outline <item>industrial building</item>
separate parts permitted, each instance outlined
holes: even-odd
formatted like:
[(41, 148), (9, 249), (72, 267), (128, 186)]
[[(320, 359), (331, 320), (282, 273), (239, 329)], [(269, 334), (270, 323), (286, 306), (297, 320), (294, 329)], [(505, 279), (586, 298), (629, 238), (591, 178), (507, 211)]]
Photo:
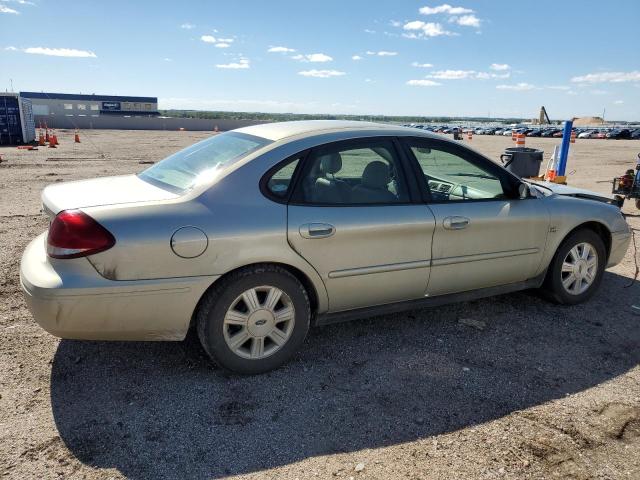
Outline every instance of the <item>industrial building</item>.
[(35, 138), (35, 125), (31, 100), (23, 97), (17, 93), (0, 93), (0, 145), (9, 145), (24, 144), (32, 142)]
[(76, 116), (80, 117), (108, 115), (135, 116), (159, 116), (157, 97), (145, 97), (123, 96), (71, 94), (42, 92), (21, 92), (20, 96), (31, 100), (34, 114), (38, 120), (48, 117), (62, 116), (71, 117)]
[(56, 129), (106, 129), (129, 130), (179, 130), (206, 131), (227, 130), (263, 122), (254, 120), (179, 118), (172, 118), (160, 115), (157, 97), (150, 97), (76, 94), (45, 92), (20, 92), (19, 96), (32, 104), (34, 125)]

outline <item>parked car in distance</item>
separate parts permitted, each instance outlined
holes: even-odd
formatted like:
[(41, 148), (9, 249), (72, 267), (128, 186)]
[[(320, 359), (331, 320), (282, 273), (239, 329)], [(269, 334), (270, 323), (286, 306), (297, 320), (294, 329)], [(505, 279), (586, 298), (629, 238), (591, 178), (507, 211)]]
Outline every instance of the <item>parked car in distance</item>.
[(505, 136), (511, 136), (512, 134), (512, 130), (510, 129), (506, 129), (502, 131), (502, 135)]
[(577, 135), (577, 138), (584, 139), (588, 139), (593, 137), (590, 136), (594, 134), (594, 130), (588, 130), (582, 132)]
[(558, 132), (561, 132), (561, 130), (556, 128), (545, 129), (541, 134), (541, 137), (553, 137), (554, 134)]
[(640, 129), (635, 129), (637, 130), (632, 131), (630, 137), (632, 139), (640, 139)]
[(214, 361), (228, 370), (248, 374), (264, 372), (282, 365), (301, 347), (310, 326), (539, 287), (553, 301), (570, 306), (587, 300), (597, 291), (605, 269), (620, 262), (629, 246), (630, 232), (620, 210), (600, 195), (559, 185), (526, 183), (489, 159), (453, 140), (416, 129), (384, 124), (337, 121), (304, 121), (257, 125), (215, 135), (167, 157), (139, 174), (54, 184), (42, 191), (43, 210), (51, 221), (49, 230), (30, 242), (19, 265), (21, 284), (34, 319), (47, 331), (62, 338), (104, 340), (182, 340), (192, 324), (204, 348)]
[(606, 134), (606, 138), (609, 139), (630, 139), (631, 137), (631, 133), (629, 129), (614, 129)]

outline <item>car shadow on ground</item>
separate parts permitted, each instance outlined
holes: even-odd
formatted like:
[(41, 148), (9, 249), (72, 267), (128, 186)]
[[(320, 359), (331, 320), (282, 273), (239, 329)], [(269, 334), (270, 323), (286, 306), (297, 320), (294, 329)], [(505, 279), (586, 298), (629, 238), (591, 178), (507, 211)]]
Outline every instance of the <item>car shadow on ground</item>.
[[(268, 374), (251, 377), (229, 376), (209, 364), (193, 334), (180, 343), (124, 343), (60, 341), (51, 373), (51, 400), (54, 419), (63, 442), (80, 461), (91, 466), (117, 469), (130, 478), (212, 478), (258, 471), (299, 461), (308, 457), (380, 447), (416, 440), (486, 422), (513, 412), (595, 386), (625, 372), (640, 362), (640, 320), (630, 312), (630, 305), (640, 298), (638, 285), (624, 289), (630, 279), (607, 272), (601, 290), (588, 304), (572, 307), (558, 307), (525, 292), (490, 299), (313, 329), (302, 352), (289, 365)], [(484, 330), (468, 326), (461, 319), (486, 321)]]

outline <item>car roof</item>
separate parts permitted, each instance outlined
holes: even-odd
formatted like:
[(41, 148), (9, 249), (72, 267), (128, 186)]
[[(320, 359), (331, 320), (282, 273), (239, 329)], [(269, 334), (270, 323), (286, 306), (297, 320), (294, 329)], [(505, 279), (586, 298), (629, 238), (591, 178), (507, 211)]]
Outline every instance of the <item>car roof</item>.
[[(309, 120), (305, 121), (296, 121), (269, 123), (240, 128), (234, 131), (277, 141), (293, 136), (300, 137), (314, 136), (322, 133), (326, 133), (334, 131), (370, 131), (375, 130), (381, 133), (398, 134), (405, 134), (409, 131), (415, 133), (419, 133), (414, 129), (398, 125), (359, 121), (325, 120)], [(434, 136), (425, 131), (421, 131), (419, 136)]]

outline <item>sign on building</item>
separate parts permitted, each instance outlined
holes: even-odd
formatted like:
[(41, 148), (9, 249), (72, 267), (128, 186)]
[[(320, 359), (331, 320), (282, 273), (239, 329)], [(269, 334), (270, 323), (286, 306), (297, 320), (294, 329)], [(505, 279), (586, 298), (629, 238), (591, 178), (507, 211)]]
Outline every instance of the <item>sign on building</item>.
[(116, 111), (121, 110), (121, 103), (119, 102), (113, 102), (109, 101), (111, 102), (102, 102), (102, 109), (106, 111)]

